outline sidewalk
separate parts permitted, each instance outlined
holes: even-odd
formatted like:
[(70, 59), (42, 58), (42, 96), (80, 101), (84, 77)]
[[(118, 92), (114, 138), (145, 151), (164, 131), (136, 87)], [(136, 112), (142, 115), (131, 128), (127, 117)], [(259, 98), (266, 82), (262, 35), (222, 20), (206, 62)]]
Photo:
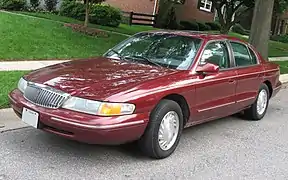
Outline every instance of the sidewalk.
[(288, 57), (272, 57), (268, 58), (269, 60), (270, 61), (288, 61)]
[[(64, 62), (71, 61), (69, 60), (54, 60), (46, 61), (42, 60), (44, 61), (10, 61), (0, 62), (0, 71), (10, 71), (21, 70), (26, 71), (33, 70), (52, 65)], [(284, 83), (288, 83), (288, 74), (282, 74), (284, 75), (280, 75), (280, 81)], [(281, 60), (284, 61), (285, 57), (282, 57)], [(287, 59), (288, 61), (288, 56)]]
[[(25, 71), (38, 69), (43, 67), (60, 63), (69, 61), (71, 60), (48, 60), (36, 61), (30, 60), (32, 61), (5, 61), (1, 62), (0, 60), (0, 71), (6, 71), (21, 70)], [(274, 58), (269, 58), (270, 61), (288, 61), (288, 57), (272, 57)]]
[(11, 108), (7, 109), (0, 109), (0, 134), (4, 132), (11, 131), (11, 130), (20, 129), (28, 127), (25, 123), (20, 120), (21, 119), (17, 117)]
[(51, 60), (47, 61), (43, 60), (44, 61), (10, 61), (0, 62), (0, 71), (8, 71), (21, 70), (25, 71), (38, 69), (44, 67), (51, 65), (52, 65), (68, 61), (70, 60)]

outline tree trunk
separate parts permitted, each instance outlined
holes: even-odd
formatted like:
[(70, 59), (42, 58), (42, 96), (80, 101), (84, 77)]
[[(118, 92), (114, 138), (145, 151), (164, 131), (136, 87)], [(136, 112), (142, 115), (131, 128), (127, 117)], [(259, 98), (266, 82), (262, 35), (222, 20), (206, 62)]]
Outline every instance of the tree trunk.
[(86, 0), (85, 7), (85, 18), (84, 27), (88, 27), (89, 19), (89, 0)]
[(268, 42), (269, 44), (271, 25), (272, 17), (274, 2), (274, 0), (256, 0), (255, 5), (250, 36), (249, 41), (260, 53), (263, 57), (263, 58), (268, 59)]
[(228, 25), (224, 24), (226, 25), (222, 25), (220, 31), (221, 34), (228, 34), (231, 27), (232, 26)]
[(163, 28), (164, 25), (165, 27), (165, 22), (167, 17), (170, 10), (173, 5), (174, 4), (170, 1), (166, 0), (160, 0), (159, 3), (159, 9), (156, 21), (156, 25), (155, 27), (159, 28)]

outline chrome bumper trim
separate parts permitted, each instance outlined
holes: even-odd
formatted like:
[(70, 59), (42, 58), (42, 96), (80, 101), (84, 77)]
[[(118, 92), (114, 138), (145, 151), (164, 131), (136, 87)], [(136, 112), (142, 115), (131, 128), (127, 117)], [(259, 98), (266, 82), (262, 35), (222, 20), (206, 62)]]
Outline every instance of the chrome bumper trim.
[(78, 123), (65, 120), (53, 117), (51, 117), (51, 121), (52, 120), (63, 123), (76, 126), (79, 127), (91, 129), (110, 129), (124, 127), (134, 125), (143, 124), (144, 122), (144, 120), (135, 121), (131, 122), (117, 124), (109, 125), (90, 125)]

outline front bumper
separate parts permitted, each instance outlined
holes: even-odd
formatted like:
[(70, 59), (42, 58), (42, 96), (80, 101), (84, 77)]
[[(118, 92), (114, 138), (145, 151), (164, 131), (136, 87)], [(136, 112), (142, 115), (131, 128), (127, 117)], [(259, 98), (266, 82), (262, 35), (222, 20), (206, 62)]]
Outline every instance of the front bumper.
[(17, 115), (20, 117), (22, 116), (22, 111), (23, 107), (30, 109), (39, 113), (39, 121), (38, 128), (44, 131), (55, 134), (70, 139), (91, 144), (121, 144), (139, 139), (143, 134), (147, 125), (149, 117), (148, 113), (135, 114), (122, 116), (112, 117), (100, 117), (68, 110), (60, 108), (58, 109), (51, 109), (38, 106), (31, 103), (24, 98), (21, 92), (17, 89), (14, 89), (9, 95), (10, 102), (11, 106)]

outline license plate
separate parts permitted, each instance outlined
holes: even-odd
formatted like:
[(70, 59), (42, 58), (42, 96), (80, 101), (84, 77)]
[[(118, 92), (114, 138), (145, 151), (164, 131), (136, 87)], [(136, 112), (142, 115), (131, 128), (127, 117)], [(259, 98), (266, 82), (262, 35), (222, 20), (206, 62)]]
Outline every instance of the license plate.
[(26, 108), (23, 108), (22, 115), (22, 121), (27, 124), (34, 127), (35, 128), (39, 127), (38, 126), (38, 122), (39, 114), (36, 112)]

